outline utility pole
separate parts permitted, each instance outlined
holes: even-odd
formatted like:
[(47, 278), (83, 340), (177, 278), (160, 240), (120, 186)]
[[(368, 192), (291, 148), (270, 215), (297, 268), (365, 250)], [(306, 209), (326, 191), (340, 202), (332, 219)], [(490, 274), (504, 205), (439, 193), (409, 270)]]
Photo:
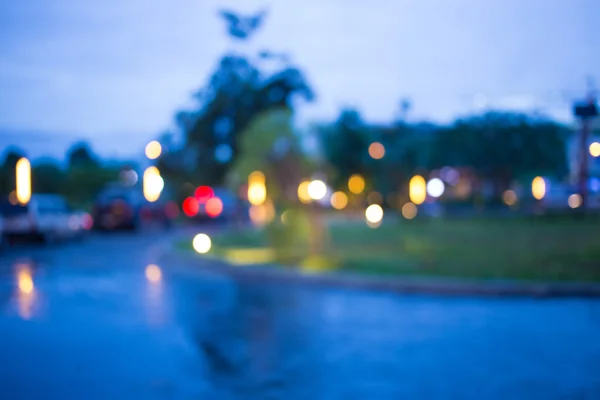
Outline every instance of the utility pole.
[(588, 92), (586, 101), (575, 103), (573, 109), (574, 116), (579, 119), (581, 125), (581, 129), (579, 145), (579, 178), (578, 176), (579, 191), (582, 201), (581, 206), (585, 213), (588, 203), (588, 188), (589, 166), (589, 158), (588, 139), (591, 132), (593, 119), (598, 116), (598, 109), (596, 103), (596, 98), (591, 77), (588, 81)]

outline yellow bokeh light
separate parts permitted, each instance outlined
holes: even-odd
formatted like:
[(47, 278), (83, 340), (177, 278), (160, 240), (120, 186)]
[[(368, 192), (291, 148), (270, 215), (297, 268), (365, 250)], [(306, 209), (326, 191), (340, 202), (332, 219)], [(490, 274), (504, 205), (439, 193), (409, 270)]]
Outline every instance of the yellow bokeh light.
[(204, 254), (211, 250), (212, 245), (212, 242), (209, 236), (203, 233), (200, 233), (195, 236), (192, 244), (195, 251), (201, 254)]
[(543, 199), (546, 193), (546, 185), (545, 180), (541, 177), (537, 176), (539, 177), (534, 178), (532, 182), (532, 193), (533, 197), (537, 200), (539, 200)]
[(516, 194), (515, 191), (511, 190), (507, 190), (503, 192), (502, 197), (504, 203), (509, 206), (512, 206), (516, 204), (518, 199)]
[(310, 198), (314, 200), (320, 200), (324, 198), (327, 193), (327, 187), (325, 183), (323, 181), (319, 180), (314, 180), (308, 184), (308, 193)]
[(367, 221), (370, 223), (374, 224), (379, 222), (382, 220), (384, 212), (381, 206), (377, 204), (373, 204), (366, 208), (365, 215)]
[(359, 194), (363, 192), (365, 188), (365, 182), (364, 178), (360, 175), (359, 174), (355, 174), (350, 177), (348, 183), (348, 187), (350, 191), (351, 192), (355, 194)]
[(16, 197), (19, 203), (23, 204), (27, 204), (30, 200), (32, 191), (31, 186), (31, 164), (27, 158), (23, 157), (24, 158), (19, 159), (16, 165)]
[(580, 207), (582, 204), (582, 198), (580, 194), (571, 194), (568, 199), (568, 203), (569, 207), (574, 209)]
[(248, 180), (249, 184), (256, 183), (260, 183), (265, 184), (266, 180), (265, 174), (263, 172), (259, 171), (254, 171), (249, 175)]
[(420, 175), (416, 175), (410, 180), (409, 185), (409, 197), (412, 203), (416, 205), (422, 204), (425, 200), (427, 195), (426, 186), (426, 182), (424, 178)]
[(410, 220), (414, 219), (417, 215), (418, 211), (417, 207), (414, 203), (410, 202), (404, 204), (401, 210), (403, 217), (409, 220)]
[(594, 157), (600, 157), (600, 143), (598, 142), (593, 142), (589, 147), (590, 156), (591, 155)]
[(266, 187), (264, 182), (259, 182), (253, 181), (255, 182), (250, 183), (248, 187), (248, 200), (252, 205), (257, 206), (261, 205), (266, 201), (267, 193)]
[(301, 202), (305, 204), (311, 203), (312, 199), (309, 192), (309, 188), (310, 182), (308, 181), (302, 181), (298, 187), (298, 197)]
[(145, 153), (148, 158), (152, 160), (156, 159), (160, 156), (162, 152), (162, 148), (161, 144), (157, 141), (153, 140), (146, 145), (145, 149)]
[(348, 196), (343, 192), (340, 191), (333, 193), (330, 199), (330, 203), (333, 208), (338, 210), (342, 210), (343, 209), (347, 206), (348, 202)]
[(162, 273), (160, 269), (157, 265), (153, 264), (149, 264), (146, 268), (145, 273), (145, 275), (148, 281), (155, 284), (160, 282), (162, 278)]
[(30, 270), (27, 268), (23, 268), (18, 271), (18, 287), (20, 292), (24, 294), (28, 294), (32, 293), (34, 289), (34, 285)]
[(143, 179), (143, 193), (146, 200), (150, 202), (154, 202), (158, 200), (164, 187), (164, 181), (160, 174), (158, 168), (152, 166), (147, 168), (144, 172)]
[(370, 156), (374, 159), (380, 159), (384, 157), (385, 153), (385, 148), (382, 144), (378, 142), (374, 142), (369, 146), (368, 151)]

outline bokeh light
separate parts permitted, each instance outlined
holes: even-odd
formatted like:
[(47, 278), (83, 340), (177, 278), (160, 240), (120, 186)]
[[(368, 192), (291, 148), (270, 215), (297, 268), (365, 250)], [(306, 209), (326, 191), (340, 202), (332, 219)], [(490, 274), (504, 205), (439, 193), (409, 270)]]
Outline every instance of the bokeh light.
[(275, 209), (273, 203), (270, 201), (268, 201), (263, 204), (258, 206), (251, 206), (249, 210), (249, 216), (252, 222), (256, 226), (262, 226), (270, 222), (274, 219), (275, 215)]
[(534, 178), (532, 182), (532, 193), (533, 197), (537, 200), (539, 200), (543, 199), (546, 193), (546, 183), (544, 179), (544, 178), (538, 176), (538, 177)]
[(152, 160), (156, 159), (161, 155), (162, 151), (162, 147), (158, 141), (155, 140), (150, 142), (146, 145), (145, 151), (146, 157)]
[(327, 187), (325, 183), (323, 181), (319, 180), (314, 180), (308, 184), (308, 193), (310, 198), (314, 200), (320, 200), (324, 198), (327, 193)]
[(289, 210), (287, 210), (283, 212), (280, 217), (283, 224), (288, 224), (289, 222), (290, 215), (291, 211)]
[(516, 192), (513, 190), (505, 190), (502, 195), (502, 199), (505, 204), (509, 206), (512, 206), (516, 204), (518, 199), (517, 196)]
[(266, 199), (267, 195), (266, 187), (263, 181), (253, 181), (249, 183), (248, 190), (248, 200), (253, 206), (258, 206), (264, 203)]
[(263, 183), (263, 185), (266, 181), (266, 178), (263, 172), (259, 171), (253, 171), (249, 176), (248, 180), (249, 184), (256, 183)]
[(150, 202), (154, 202), (158, 200), (162, 191), (164, 187), (164, 183), (163, 179), (160, 175), (158, 168), (151, 166), (146, 169), (143, 176), (143, 193), (146, 200)]
[(309, 193), (309, 189), (310, 181), (304, 181), (299, 184), (298, 189), (298, 197), (301, 202), (305, 204), (309, 204), (312, 200)]
[(176, 218), (179, 214), (179, 209), (177, 205), (174, 201), (169, 201), (165, 206), (165, 214), (166, 212), (168, 218), (172, 219)]
[(193, 247), (195, 251), (201, 254), (204, 254), (211, 250), (212, 245), (212, 242), (210, 238), (207, 234), (201, 233), (195, 236), (193, 240)]
[(417, 205), (422, 204), (425, 200), (427, 195), (426, 186), (426, 182), (424, 178), (420, 175), (416, 175), (410, 180), (409, 185), (409, 195), (411, 202)]
[(215, 158), (218, 162), (223, 164), (227, 163), (231, 161), (233, 155), (233, 151), (230, 145), (226, 144), (220, 144), (216, 147), (215, 152)]
[(438, 198), (442, 196), (445, 190), (445, 185), (443, 181), (441, 179), (437, 178), (433, 178), (427, 182), (426, 189), (427, 193), (432, 197), (434, 198)]
[(382, 143), (376, 142), (372, 142), (368, 149), (369, 155), (374, 159), (378, 159), (376, 160), (383, 158), (385, 154), (385, 148)]
[(383, 200), (383, 199), (382, 195), (378, 192), (370, 192), (367, 197), (367, 201), (369, 205), (374, 204), (382, 204)]
[(264, 183), (254, 182), (248, 186), (248, 201), (254, 206), (258, 206), (264, 203), (267, 198), (267, 189)]
[(199, 210), (199, 204), (197, 200), (193, 197), (188, 197), (183, 201), (182, 206), (182, 210), (185, 215), (189, 217), (192, 217), (198, 214)]
[(160, 269), (157, 265), (153, 264), (149, 264), (146, 268), (145, 271), (145, 275), (147, 280), (151, 283), (156, 284), (160, 282), (162, 278), (162, 273)]
[(34, 289), (34, 283), (32, 277), (31, 272), (29, 268), (22, 267), (18, 271), (17, 280), (19, 291), (24, 294), (31, 294)]
[(10, 192), (8, 197), (9, 201), (9, 203), (13, 205), (17, 205), (18, 204), (18, 200), (16, 195), (16, 191), (14, 190)]
[(581, 195), (576, 193), (577, 194), (571, 194), (568, 198), (568, 204), (570, 208), (574, 209), (580, 207), (582, 204), (582, 199)]
[(348, 187), (350, 191), (351, 192), (355, 194), (359, 194), (363, 192), (365, 188), (365, 182), (364, 178), (360, 175), (359, 174), (355, 174), (350, 177), (348, 183)]
[(600, 142), (593, 142), (589, 147), (589, 151), (591, 156), (596, 157), (600, 157)]
[(418, 211), (417, 207), (414, 203), (410, 202), (408, 202), (402, 206), (401, 212), (404, 218), (410, 220), (414, 219), (417, 215)]
[(196, 199), (200, 204), (205, 204), (208, 200), (214, 196), (214, 190), (209, 186), (199, 186), (194, 192), (194, 196)]
[(337, 210), (341, 210), (345, 208), (347, 206), (348, 202), (348, 197), (344, 192), (338, 191), (333, 193), (330, 199), (331, 206), (335, 209)]
[(373, 204), (368, 207), (367, 208), (365, 212), (365, 217), (367, 221), (368, 222), (373, 224), (378, 223), (382, 220), (384, 212), (381, 206), (377, 204)]
[(223, 210), (223, 203), (219, 197), (212, 197), (206, 202), (205, 209), (207, 215), (214, 218), (218, 217), (222, 212)]
[(19, 159), (16, 165), (16, 197), (19, 203), (23, 204), (27, 204), (31, 197), (31, 164), (27, 158), (24, 157)]

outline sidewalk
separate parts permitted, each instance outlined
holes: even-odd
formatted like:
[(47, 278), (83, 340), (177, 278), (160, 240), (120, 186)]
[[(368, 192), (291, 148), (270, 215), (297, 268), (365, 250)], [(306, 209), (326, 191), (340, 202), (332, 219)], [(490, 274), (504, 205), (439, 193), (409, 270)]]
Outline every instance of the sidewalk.
[(198, 272), (225, 275), (239, 281), (257, 283), (280, 283), (332, 287), (348, 289), (402, 293), (460, 296), (513, 297), (556, 298), (600, 298), (600, 284), (583, 282), (579, 283), (529, 282), (502, 280), (486, 281), (480, 280), (425, 277), (383, 277), (341, 273), (311, 273), (292, 268), (266, 265), (233, 266), (218, 258), (200, 255), (171, 248), (163, 254), (173, 264), (180, 266), (178, 272), (185, 274)]

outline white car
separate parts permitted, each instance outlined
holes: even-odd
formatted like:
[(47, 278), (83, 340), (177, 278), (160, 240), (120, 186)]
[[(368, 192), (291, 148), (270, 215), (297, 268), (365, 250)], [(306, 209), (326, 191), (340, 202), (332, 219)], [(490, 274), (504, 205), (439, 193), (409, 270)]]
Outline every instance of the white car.
[(48, 195), (38, 194), (32, 196), (28, 203), (24, 205), (20, 204), (12, 204), (7, 201), (3, 201), (0, 205), (0, 212), (4, 220), (4, 232), (6, 237), (24, 236), (41, 239), (48, 242), (74, 237), (73, 222), (69, 223), (72, 216), (71, 212), (64, 197), (57, 195)]

